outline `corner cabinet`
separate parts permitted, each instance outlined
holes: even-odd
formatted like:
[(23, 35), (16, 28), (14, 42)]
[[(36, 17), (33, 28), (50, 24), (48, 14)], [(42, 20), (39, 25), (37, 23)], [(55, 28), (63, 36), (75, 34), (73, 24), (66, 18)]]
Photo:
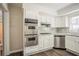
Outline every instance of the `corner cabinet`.
[(69, 27), (68, 24), (68, 17), (66, 16), (56, 16), (55, 19), (54, 23), (55, 21), (55, 27)]
[(75, 52), (75, 53), (79, 55), (79, 36), (73, 36), (75, 35), (71, 36), (73, 35), (69, 36), (66, 36), (65, 44), (66, 48), (70, 50)]

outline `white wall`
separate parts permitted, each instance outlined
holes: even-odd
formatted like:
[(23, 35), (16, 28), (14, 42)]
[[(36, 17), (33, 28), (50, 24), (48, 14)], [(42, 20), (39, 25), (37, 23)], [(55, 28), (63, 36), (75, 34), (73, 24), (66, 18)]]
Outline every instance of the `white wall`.
[(9, 21), (10, 25), (10, 32), (9, 30), (10, 34), (10, 53), (13, 53), (18, 52), (23, 50), (23, 9), (22, 8), (17, 6), (18, 4), (17, 5), (11, 4), (9, 6), (9, 13), (10, 17), (9, 15), (10, 23)]
[(3, 15), (2, 14), (3, 19), (2, 17), (4, 24), (3, 23), (4, 28), (4, 55), (9, 55), (9, 18), (8, 5), (6, 3), (2, 3), (2, 7)]
[(4, 22), (4, 55), (9, 55), (9, 13), (8, 12), (4, 12), (4, 18), (3, 16)]

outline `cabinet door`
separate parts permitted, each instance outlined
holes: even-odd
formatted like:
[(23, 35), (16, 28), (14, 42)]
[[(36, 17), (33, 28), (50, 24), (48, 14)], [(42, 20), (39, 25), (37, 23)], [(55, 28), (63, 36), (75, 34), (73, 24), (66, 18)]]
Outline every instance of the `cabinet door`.
[(49, 40), (50, 38), (50, 45), (48, 46), (53, 47), (54, 47), (54, 36), (52, 35), (51, 34)]
[(38, 43), (39, 47), (39, 50), (42, 50), (43, 48), (43, 43), (44, 39), (42, 35), (39, 35), (39, 39)]
[(79, 37), (76, 37), (75, 42), (75, 50), (78, 54), (79, 52)]
[(51, 47), (50, 46), (50, 41), (49, 36), (45, 35), (43, 40), (45, 41), (43, 41), (44, 45), (44, 49)]
[(56, 17), (55, 18), (55, 27), (66, 27), (67, 26), (66, 22), (67, 23), (66, 19), (67, 20), (65, 16), (58, 16)]
[(50, 48), (54, 46), (54, 43), (53, 38), (54, 40), (53, 36), (49, 35), (40, 35), (39, 42), (39, 49), (41, 50)]
[(45, 15), (40, 15), (40, 23), (46, 23), (46, 19), (47, 19)]
[(65, 43), (65, 45), (67, 49), (71, 49), (72, 47), (71, 43), (72, 44), (71, 38), (72, 40), (71, 36), (66, 36)]
[(38, 14), (37, 13), (36, 11), (28, 9), (27, 8), (25, 14), (26, 12), (26, 18), (30, 18), (37, 19)]
[(79, 36), (78, 38), (77, 41), (78, 39), (77, 51), (79, 54)]
[(73, 51), (77, 51), (75, 50), (76, 46), (75, 47), (76, 43), (75, 45), (76, 41), (75, 42), (76, 38), (75, 36), (71, 36), (71, 42), (70, 40), (71, 44), (70, 43), (71, 47), (72, 52)]
[(55, 27), (55, 18), (53, 17), (52, 16), (50, 20), (51, 24), (51, 27)]
[(49, 16), (47, 16), (46, 22), (48, 23), (46, 24), (50, 24), (51, 22), (51, 17)]
[(66, 39), (66, 48), (67, 48), (75, 52), (79, 53), (79, 37), (73, 36), (67, 36)]

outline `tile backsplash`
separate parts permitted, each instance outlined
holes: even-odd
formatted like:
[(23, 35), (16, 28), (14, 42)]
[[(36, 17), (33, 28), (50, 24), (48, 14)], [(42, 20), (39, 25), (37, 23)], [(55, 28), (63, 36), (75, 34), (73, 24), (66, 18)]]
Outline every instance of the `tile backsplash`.
[(65, 28), (56, 28), (56, 32), (59, 33), (68, 33), (69, 31), (69, 29), (64, 27)]

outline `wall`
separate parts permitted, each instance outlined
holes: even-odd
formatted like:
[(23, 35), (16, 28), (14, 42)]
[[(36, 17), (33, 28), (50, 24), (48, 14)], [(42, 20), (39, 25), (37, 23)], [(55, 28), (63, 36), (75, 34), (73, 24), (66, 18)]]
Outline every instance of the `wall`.
[(9, 12), (5, 12), (4, 10), (3, 16), (4, 14), (3, 18), (4, 22), (3, 20), (4, 24), (4, 29), (3, 27), (4, 31), (4, 55), (9, 55)]
[(15, 52), (19, 51), (23, 49), (23, 9), (21, 7), (17, 7), (17, 4), (16, 7), (14, 3), (14, 5), (9, 4), (9, 8), (10, 20), (10, 49), (11, 53), (14, 52)]

